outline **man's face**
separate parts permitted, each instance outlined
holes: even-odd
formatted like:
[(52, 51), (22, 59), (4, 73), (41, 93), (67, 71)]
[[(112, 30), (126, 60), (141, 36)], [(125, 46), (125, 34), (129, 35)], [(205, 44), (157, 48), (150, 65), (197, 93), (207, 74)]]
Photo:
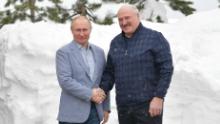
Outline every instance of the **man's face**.
[(87, 22), (89, 21), (83, 18), (78, 18), (80, 19), (75, 20), (72, 25), (72, 33), (75, 41), (80, 44), (84, 46), (88, 44), (88, 41), (90, 36), (91, 30), (91, 26), (89, 22)]
[(134, 11), (126, 9), (123, 9), (119, 11), (118, 14), (118, 18), (119, 24), (122, 30), (125, 34), (125, 35), (130, 37), (131, 36), (132, 36), (138, 26), (140, 21), (139, 20), (137, 13), (134, 12)]

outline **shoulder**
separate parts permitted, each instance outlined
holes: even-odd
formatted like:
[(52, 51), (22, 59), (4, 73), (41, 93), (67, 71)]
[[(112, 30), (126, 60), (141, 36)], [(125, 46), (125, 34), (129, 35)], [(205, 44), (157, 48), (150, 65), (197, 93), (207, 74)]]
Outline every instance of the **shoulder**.
[(162, 42), (167, 40), (166, 39), (161, 32), (154, 30), (150, 28), (145, 27), (143, 26), (141, 33), (141, 37), (142, 35), (144, 39), (153, 39), (150, 41), (153, 41), (153, 43), (157, 43), (155, 44), (160, 43)]
[(70, 51), (70, 48), (72, 44), (72, 42), (69, 43), (64, 45), (57, 50), (57, 52), (66, 52)]
[(103, 52), (104, 54), (104, 50), (100, 47), (94, 44), (90, 44), (92, 48), (93, 49), (99, 52)]
[(142, 31), (145, 35), (147, 34), (153, 37), (157, 36), (161, 34), (162, 34), (162, 33), (153, 29), (146, 27), (143, 26)]

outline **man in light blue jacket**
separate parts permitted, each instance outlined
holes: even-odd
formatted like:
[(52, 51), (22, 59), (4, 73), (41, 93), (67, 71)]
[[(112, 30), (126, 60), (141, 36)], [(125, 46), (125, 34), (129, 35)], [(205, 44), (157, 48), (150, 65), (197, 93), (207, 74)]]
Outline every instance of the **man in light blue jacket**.
[(104, 51), (100, 48), (88, 42), (92, 27), (91, 23), (87, 17), (83, 16), (78, 16), (73, 19), (71, 26), (71, 29), (74, 39), (73, 41), (59, 49), (56, 54), (56, 69), (58, 81), (60, 86), (62, 90), (61, 94), (59, 110), (58, 117), (59, 124), (100, 124), (100, 122), (106, 123), (107, 122), (110, 109), (109, 99), (102, 90), (98, 88), (101, 78), (105, 64)]

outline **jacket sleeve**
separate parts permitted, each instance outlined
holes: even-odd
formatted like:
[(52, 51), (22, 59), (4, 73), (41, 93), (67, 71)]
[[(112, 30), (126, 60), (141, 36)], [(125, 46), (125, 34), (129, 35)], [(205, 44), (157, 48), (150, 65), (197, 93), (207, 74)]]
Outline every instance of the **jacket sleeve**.
[(173, 73), (173, 66), (172, 57), (169, 44), (162, 34), (160, 33), (159, 32), (155, 38), (154, 51), (155, 60), (156, 64), (155, 65), (157, 72), (158, 76), (158, 80), (156, 89), (154, 93), (154, 96), (161, 98), (164, 98), (166, 94), (170, 84), (172, 75)]
[(64, 51), (60, 50), (58, 50), (56, 54), (56, 71), (59, 84), (63, 91), (67, 92), (72, 95), (79, 98), (80, 99), (88, 101), (90, 101), (92, 94), (92, 90), (89, 88), (81, 84), (74, 79), (73, 80), (72, 76), (71, 67), (72, 69), (68, 55), (68, 53)]
[(111, 92), (107, 93), (107, 97), (106, 98), (103, 102), (103, 110), (106, 111), (110, 112), (111, 111), (110, 108), (110, 93)]
[(100, 88), (104, 90), (107, 95), (109, 91), (113, 88), (115, 79), (114, 74), (114, 69), (112, 60), (110, 54), (110, 50), (107, 57), (107, 61), (106, 66), (103, 73), (102, 80), (100, 84)]

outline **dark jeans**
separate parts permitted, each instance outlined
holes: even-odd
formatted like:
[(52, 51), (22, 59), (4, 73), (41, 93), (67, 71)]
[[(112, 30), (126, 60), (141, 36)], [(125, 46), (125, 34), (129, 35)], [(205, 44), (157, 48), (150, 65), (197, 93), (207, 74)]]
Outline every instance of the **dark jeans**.
[(91, 104), (91, 109), (89, 117), (86, 121), (87, 122), (79, 123), (73, 123), (63, 122), (59, 122), (59, 124), (100, 124), (100, 119), (99, 119), (97, 111), (94, 103)]
[(127, 107), (118, 107), (118, 112), (119, 124), (162, 124), (162, 114), (159, 116), (154, 117), (150, 117), (148, 110), (149, 110), (149, 103), (146, 102), (144, 103), (130, 107), (131, 106)]

